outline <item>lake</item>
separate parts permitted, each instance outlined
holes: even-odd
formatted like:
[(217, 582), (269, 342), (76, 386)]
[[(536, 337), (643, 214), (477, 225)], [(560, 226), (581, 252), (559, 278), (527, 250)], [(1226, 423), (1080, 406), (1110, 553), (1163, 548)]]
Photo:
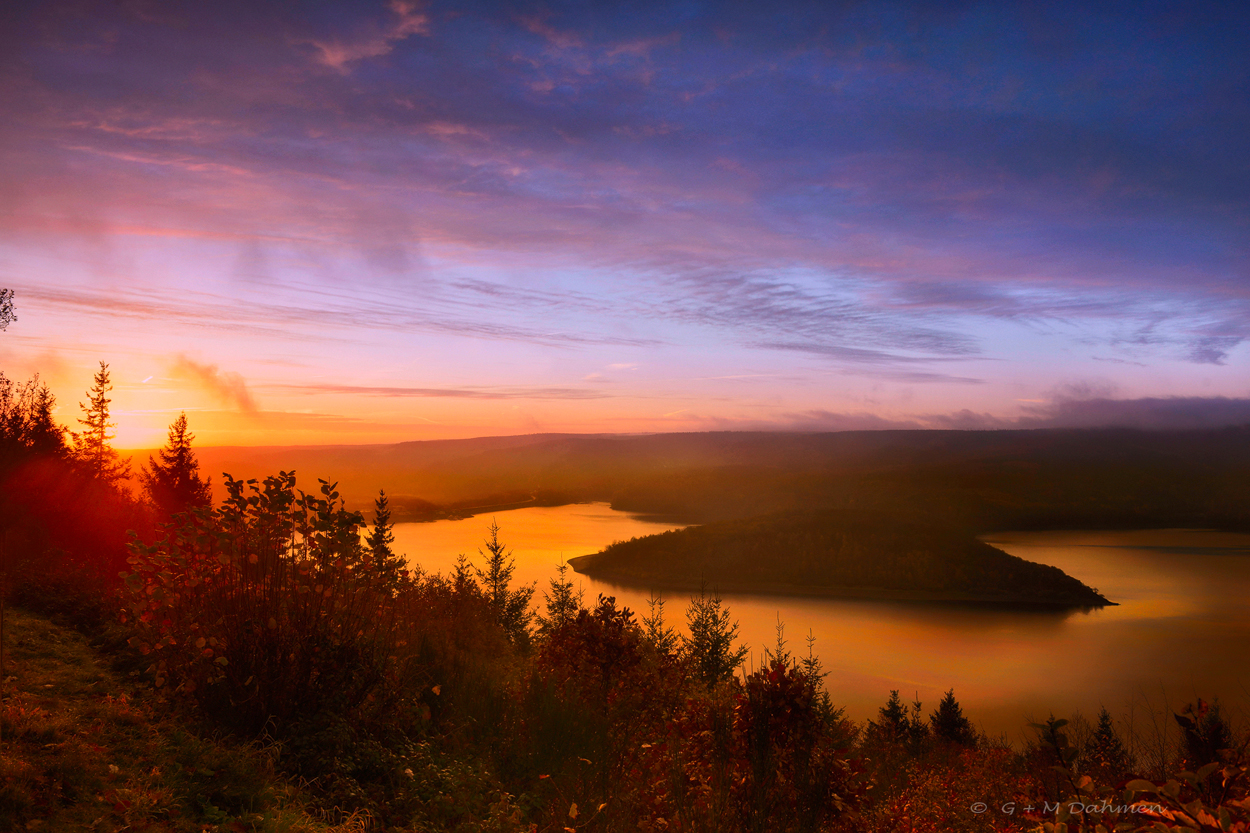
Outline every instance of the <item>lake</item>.
[[(1079, 710), (1091, 719), (1103, 705), (1119, 718), (1141, 721), (1145, 710), (1177, 709), (1198, 697), (1215, 697), (1244, 715), (1250, 702), (1250, 610), (1250, 536), (1187, 529), (1126, 532), (997, 533), (983, 539), (1018, 557), (1059, 567), (1121, 604), (1092, 611), (1047, 611), (765, 595), (723, 594), (756, 664), (775, 640), (777, 620), (783, 621), (789, 649), (805, 654), (804, 638), (811, 630), (832, 697), (856, 721), (871, 717), (896, 688), (907, 701), (920, 697), (927, 713), (952, 686), (967, 716), (985, 731), (1018, 742), (1026, 735), (1025, 723)], [(515, 553), (517, 582), (536, 582), (538, 605), (560, 559), (599, 551), (610, 543), (678, 527), (642, 520), (599, 503), (554, 507), (531, 507), (461, 520), (395, 526), (395, 548), (428, 571), (450, 572), (460, 552), (475, 558), (492, 518), (499, 523), (501, 540)], [(645, 615), (648, 591), (608, 584), (570, 573), (590, 606), (601, 592)], [(682, 625), (689, 593), (664, 593), (669, 624)]]

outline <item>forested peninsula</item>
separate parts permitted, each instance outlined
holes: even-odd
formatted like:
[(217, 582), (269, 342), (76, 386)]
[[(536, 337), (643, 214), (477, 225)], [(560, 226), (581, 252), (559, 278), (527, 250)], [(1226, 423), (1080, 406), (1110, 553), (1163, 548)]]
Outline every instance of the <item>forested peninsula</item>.
[(723, 592), (772, 593), (852, 598), (1096, 607), (1112, 604), (1104, 596), (1057, 568), (1014, 557), (957, 530), (870, 516), (849, 517), (836, 513), (800, 515), (786, 514), (683, 529), (614, 544), (600, 553), (569, 559), (574, 570), (605, 581), (673, 590), (698, 589), (705, 584)]

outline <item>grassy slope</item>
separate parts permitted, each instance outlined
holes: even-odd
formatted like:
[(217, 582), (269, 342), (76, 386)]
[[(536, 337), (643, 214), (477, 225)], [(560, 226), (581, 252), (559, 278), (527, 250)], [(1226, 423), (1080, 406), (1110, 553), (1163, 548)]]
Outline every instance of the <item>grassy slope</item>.
[(7, 680), (0, 709), (0, 830), (93, 831), (149, 830), (192, 831), (214, 830), (307, 833), (362, 829), (358, 823), (332, 828), (315, 820), (301, 809), (296, 792), (274, 775), (267, 756), (261, 751), (205, 740), (168, 718), (158, 717), (154, 705), (132, 691), (79, 634), (30, 613), (9, 608), (5, 616), (4, 644)]

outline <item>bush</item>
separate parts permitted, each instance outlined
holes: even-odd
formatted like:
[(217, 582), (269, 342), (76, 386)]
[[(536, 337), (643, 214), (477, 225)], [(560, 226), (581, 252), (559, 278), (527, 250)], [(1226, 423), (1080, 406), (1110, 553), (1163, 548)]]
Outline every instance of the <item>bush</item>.
[(360, 515), (345, 510), (334, 487), (322, 481), (320, 497), (296, 491), (294, 474), (283, 472), (258, 484), (226, 478), (227, 497), (220, 509), (199, 509), (175, 517), (162, 540), (151, 546), (132, 541), (131, 572), (125, 575), (128, 598), (122, 619), (134, 629), (131, 645), (152, 660), (147, 670), (158, 688), (167, 687), (195, 698), (208, 714), (236, 729), (252, 733), (267, 729), (278, 736), (294, 716), (329, 710), (349, 717), (366, 706), (383, 681), (397, 677), (394, 595), (359, 543)]

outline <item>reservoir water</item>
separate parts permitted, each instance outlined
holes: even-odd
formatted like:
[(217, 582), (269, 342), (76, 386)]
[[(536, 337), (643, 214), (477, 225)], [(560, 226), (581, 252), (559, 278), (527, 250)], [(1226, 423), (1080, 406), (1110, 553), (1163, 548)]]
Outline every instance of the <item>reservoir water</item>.
[[(1130, 532), (1001, 533), (984, 537), (991, 545), (1028, 560), (1055, 565), (1121, 604), (1092, 611), (1045, 611), (766, 595), (722, 594), (756, 663), (775, 642), (777, 620), (783, 621), (789, 649), (804, 654), (810, 628), (832, 698), (855, 720), (870, 718), (896, 688), (907, 702), (918, 697), (928, 713), (952, 686), (967, 716), (987, 732), (1018, 742), (1027, 735), (1027, 722), (1079, 711), (1091, 719), (1103, 705), (1121, 720), (1147, 721), (1147, 711), (1179, 710), (1187, 701), (1217, 697), (1235, 713), (1250, 713), (1250, 536), (1191, 530), (1154, 530)], [(578, 504), (559, 507), (531, 507), (461, 520), (397, 525), (395, 548), (428, 572), (450, 572), (460, 552), (482, 563), (477, 551), (493, 518), (500, 526), (500, 538), (515, 554), (517, 583), (537, 582), (537, 604), (562, 558), (597, 552), (610, 543), (675, 528), (612, 510), (605, 504)], [(648, 589), (622, 587), (571, 574), (590, 606), (601, 592), (642, 615), (647, 611)], [(689, 593), (664, 593), (666, 619), (680, 630)]]

